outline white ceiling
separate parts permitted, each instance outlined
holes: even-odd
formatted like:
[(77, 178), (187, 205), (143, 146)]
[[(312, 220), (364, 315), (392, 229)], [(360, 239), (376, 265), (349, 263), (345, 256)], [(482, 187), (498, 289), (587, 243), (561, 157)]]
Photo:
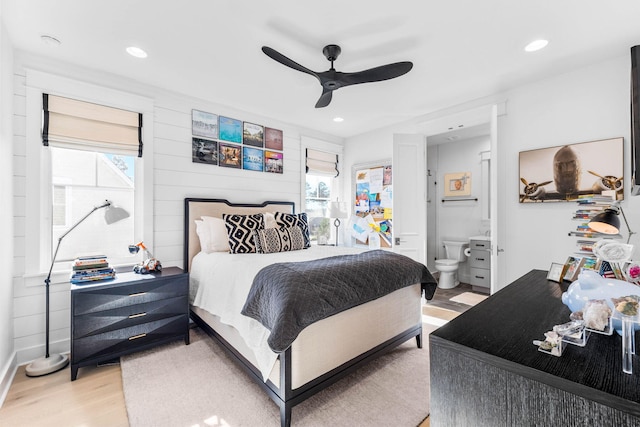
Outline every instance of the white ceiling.
[[(342, 137), (348, 137), (413, 118), (609, 58), (628, 55), (630, 47), (640, 43), (640, 0), (540, 0), (533, 2), (506, 0), (395, 0), (325, 0), (319, 3), (300, 0), (255, 0), (251, 2), (227, 0), (106, 0), (1, 0), (0, 12), (13, 44), (17, 50), (127, 77), (141, 82)], [(325, 71), (330, 67), (321, 50), (326, 44), (340, 44), (342, 53), (335, 63), (337, 71), (352, 72), (400, 61), (413, 61), (414, 67), (408, 74), (392, 80), (345, 87), (335, 92), (330, 106), (320, 109), (313, 108), (322, 91), (315, 77), (287, 68), (264, 55), (260, 50), (264, 44), (312, 70)], [(524, 45), (537, 38), (549, 39), (548, 48), (534, 53), (523, 52)], [(145, 49), (149, 56), (145, 59), (135, 59), (124, 52), (131, 44)], [(40, 41), (45, 33), (63, 42), (54, 48)], [(335, 115), (346, 119), (341, 124), (331, 121)]]

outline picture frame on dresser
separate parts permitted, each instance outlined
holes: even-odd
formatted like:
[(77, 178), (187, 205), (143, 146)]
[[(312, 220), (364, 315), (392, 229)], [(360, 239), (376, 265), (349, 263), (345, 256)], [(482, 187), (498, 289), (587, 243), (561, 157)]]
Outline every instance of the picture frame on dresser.
[(561, 282), (564, 265), (559, 263), (552, 263), (549, 269), (549, 271), (547, 275), (547, 280), (553, 281), (559, 283)]

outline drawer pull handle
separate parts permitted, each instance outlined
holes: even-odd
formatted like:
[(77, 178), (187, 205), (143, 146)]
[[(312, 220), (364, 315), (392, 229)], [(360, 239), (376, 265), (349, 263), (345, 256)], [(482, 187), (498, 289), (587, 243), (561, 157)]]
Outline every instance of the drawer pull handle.
[(146, 315), (148, 313), (144, 312), (142, 313), (141, 313), (129, 315), (129, 319), (131, 319), (141, 317)]
[(481, 276), (476, 275), (475, 277), (479, 279), (485, 279), (483, 278), (485, 277)]
[(482, 258), (476, 258), (476, 260), (480, 261), (484, 261), (486, 259)]
[(137, 293), (129, 294), (129, 298), (130, 297), (142, 296), (146, 294), (146, 292), (141, 292)]
[(128, 339), (131, 341), (141, 338), (145, 337), (147, 335), (146, 333), (142, 333), (134, 336), (129, 337)]

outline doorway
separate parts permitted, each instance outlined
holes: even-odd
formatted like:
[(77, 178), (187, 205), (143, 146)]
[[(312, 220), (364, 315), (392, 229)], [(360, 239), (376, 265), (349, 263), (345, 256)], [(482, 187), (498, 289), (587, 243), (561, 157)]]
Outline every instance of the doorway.
[[(444, 238), (456, 237), (444, 235), (438, 225), (442, 220), (443, 214), (448, 216), (452, 211), (443, 212), (437, 209), (435, 203), (446, 204), (441, 196), (444, 182), (437, 183), (447, 171), (441, 169), (445, 166), (434, 162), (433, 157), (439, 159), (447, 144), (474, 138), (480, 134), (486, 134), (487, 130), (489, 135), (488, 152), (482, 153), (477, 149), (476, 158), (483, 166), (476, 181), (480, 187), (478, 204), (484, 212), (480, 227), (476, 227), (479, 234), (491, 234), (491, 276), (490, 293), (498, 291), (498, 278), (504, 275), (503, 269), (498, 260), (499, 249), (498, 210), (499, 202), (498, 186), (497, 149), (498, 145), (497, 132), (497, 117), (505, 113), (505, 102), (497, 104), (490, 104), (427, 120), (418, 125), (418, 131), (427, 139), (427, 160), (424, 173), (428, 194), (424, 201), (431, 200), (432, 207), (426, 206), (427, 216), (426, 233), (428, 266), (430, 270), (434, 267), (436, 257), (440, 256), (440, 248), (444, 257), (444, 248), (438, 247)], [(469, 232), (465, 232), (467, 238), (474, 236)], [(467, 201), (451, 203), (473, 203), (474, 201)], [(456, 219), (462, 223), (465, 219)], [(453, 170), (449, 172), (465, 172)], [(430, 148), (432, 145), (438, 149)], [(476, 136), (471, 136), (476, 132)]]

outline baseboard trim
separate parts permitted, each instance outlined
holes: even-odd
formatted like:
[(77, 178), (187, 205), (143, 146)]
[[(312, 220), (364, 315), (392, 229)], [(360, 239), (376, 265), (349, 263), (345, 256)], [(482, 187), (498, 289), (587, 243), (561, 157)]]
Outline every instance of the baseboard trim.
[(0, 381), (0, 409), (3, 405), (13, 380), (17, 371), (18, 366), (17, 361), (17, 353), (14, 351), (12, 355), (1, 372)]
[[(45, 355), (46, 349), (45, 344), (43, 343), (35, 346), (16, 350), (17, 356), (17, 361), (18, 365), (25, 365)], [(50, 353), (59, 353), (61, 354), (70, 352), (70, 338), (66, 338), (61, 340), (53, 342), (50, 342)]]

